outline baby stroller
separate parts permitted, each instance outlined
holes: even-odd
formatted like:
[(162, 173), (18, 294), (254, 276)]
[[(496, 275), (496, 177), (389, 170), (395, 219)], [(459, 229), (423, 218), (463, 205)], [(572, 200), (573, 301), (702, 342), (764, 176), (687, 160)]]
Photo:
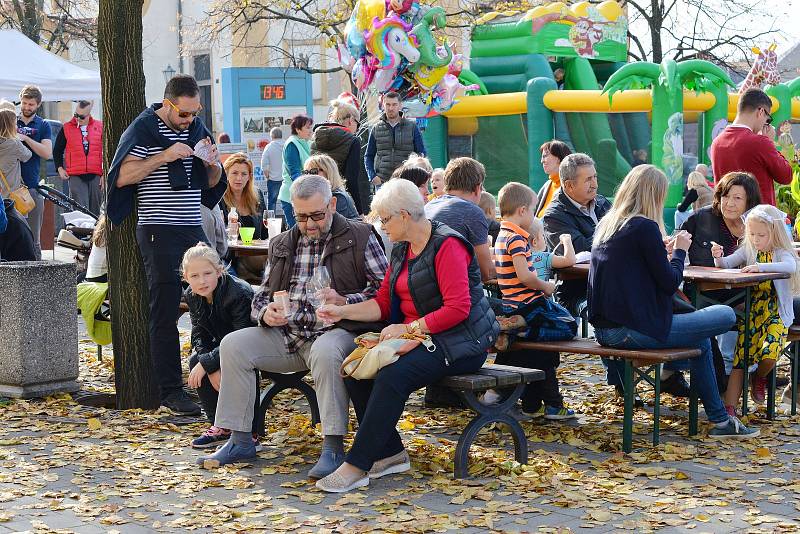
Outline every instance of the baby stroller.
[[(87, 208), (63, 193), (41, 182), (37, 189), (42, 197), (60, 207), (68, 212), (61, 215), (65, 218), (66, 228), (60, 231), (57, 238), (57, 245), (76, 251), (75, 258), (78, 276), (76, 281), (81, 282), (85, 276), (88, 260), (92, 246), (93, 228), (99, 217)], [(91, 221), (91, 226), (87, 225), (87, 220)], [(80, 217), (80, 214), (84, 214), (89, 217)]]

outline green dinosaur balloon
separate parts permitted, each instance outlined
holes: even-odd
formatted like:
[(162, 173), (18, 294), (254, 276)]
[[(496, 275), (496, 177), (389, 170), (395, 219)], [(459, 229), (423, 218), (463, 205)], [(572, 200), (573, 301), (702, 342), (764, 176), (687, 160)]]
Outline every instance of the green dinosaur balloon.
[(448, 65), (452, 59), (452, 50), (446, 42), (444, 46), (447, 53), (446, 57), (440, 57), (437, 53), (437, 46), (436, 41), (432, 33), (431, 27), (438, 29), (444, 28), (446, 24), (446, 17), (445, 10), (441, 7), (432, 7), (413, 28), (410, 33), (416, 36), (420, 55), (420, 59), (409, 67), (409, 72), (416, 72), (421, 66), (425, 65), (436, 68)]

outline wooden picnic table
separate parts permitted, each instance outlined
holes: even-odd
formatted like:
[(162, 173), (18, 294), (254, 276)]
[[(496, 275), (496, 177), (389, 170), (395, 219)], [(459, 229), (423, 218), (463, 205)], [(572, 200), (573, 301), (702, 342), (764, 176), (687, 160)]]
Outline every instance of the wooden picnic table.
[(264, 239), (262, 240), (254, 240), (248, 245), (243, 244), (239, 239), (236, 244), (230, 244), (229, 242), (228, 248), (236, 257), (247, 256), (268, 256), (268, 240)]
[[(750, 313), (752, 302), (752, 289), (760, 283), (768, 280), (785, 279), (791, 276), (787, 273), (744, 273), (737, 269), (723, 269), (715, 267), (695, 266), (688, 265), (684, 269), (683, 275), (684, 280), (692, 283), (691, 299), (695, 308), (700, 308), (715, 304), (730, 305), (739, 317), (743, 317), (745, 331), (749, 331), (751, 318)], [(578, 279), (587, 279), (589, 274), (589, 263), (582, 263), (569, 267), (555, 270), (561, 280)], [(750, 336), (745, 336), (744, 343), (744, 356), (745, 372), (743, 388), (742, 413), (746, 415), (748, 411), (749, 368), (750, 356)], [(740, 289), (744, 297), (744, 306), (742, 310), (732, 305), (734, 300), (741, 298), (741, 293), (732, 299), (725, 301), (718, 300), (712, 292), (721, 289)], [(774, 413), (774, 399), (771, 395), (767, 406), (768, 418)]]

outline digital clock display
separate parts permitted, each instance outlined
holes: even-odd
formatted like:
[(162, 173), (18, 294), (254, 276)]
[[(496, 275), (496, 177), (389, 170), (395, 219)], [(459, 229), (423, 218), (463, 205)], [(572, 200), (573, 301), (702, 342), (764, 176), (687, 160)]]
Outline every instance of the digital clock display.
[(286, 96), (285, 93), (285, 85), (260, 85), (261, 100), (284, 100)]

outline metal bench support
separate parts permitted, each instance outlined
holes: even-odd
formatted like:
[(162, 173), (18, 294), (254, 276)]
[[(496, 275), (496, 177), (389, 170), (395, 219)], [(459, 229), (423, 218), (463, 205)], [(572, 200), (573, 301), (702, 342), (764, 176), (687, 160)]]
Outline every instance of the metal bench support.
[(478, 398), (479, 391), (457, 391), (460, 398), (476, 415), (467, 425), (461, 434), (456, 447), (454, 462), (454, 477), (459, 479), (468, 478), (469, 449), (481, 430), (492, 423), (503, 423), (508, 427), (513, 438), (515, 447), (515, 459), (522, 464), (526, 464), (528, 460), (528, 444), (524, 431), (518, 421), (508, 413), (520, 398), (526, 385), (524, 382), (516, 385), (508, 397), (500, 403), (491, 405), (484, 405)]
[(304, 395), (307, 401), (311, 415), (312, 426), (320, 423), (320, 417), (316, 394), (312, 386), (303, 381), (303, 377), (305, 377), (310, 371), (302, 371), (298, 372), (284, 374), (282, 373), (262, 372), (262, 375), (272, 381), (272, 384), (263, 391), (260, 398), (259, 409), (259, 434), (263, 436), (266, 412), (271, 405), (274, 397), (281, 392), (288, 389), (295, 389)]

